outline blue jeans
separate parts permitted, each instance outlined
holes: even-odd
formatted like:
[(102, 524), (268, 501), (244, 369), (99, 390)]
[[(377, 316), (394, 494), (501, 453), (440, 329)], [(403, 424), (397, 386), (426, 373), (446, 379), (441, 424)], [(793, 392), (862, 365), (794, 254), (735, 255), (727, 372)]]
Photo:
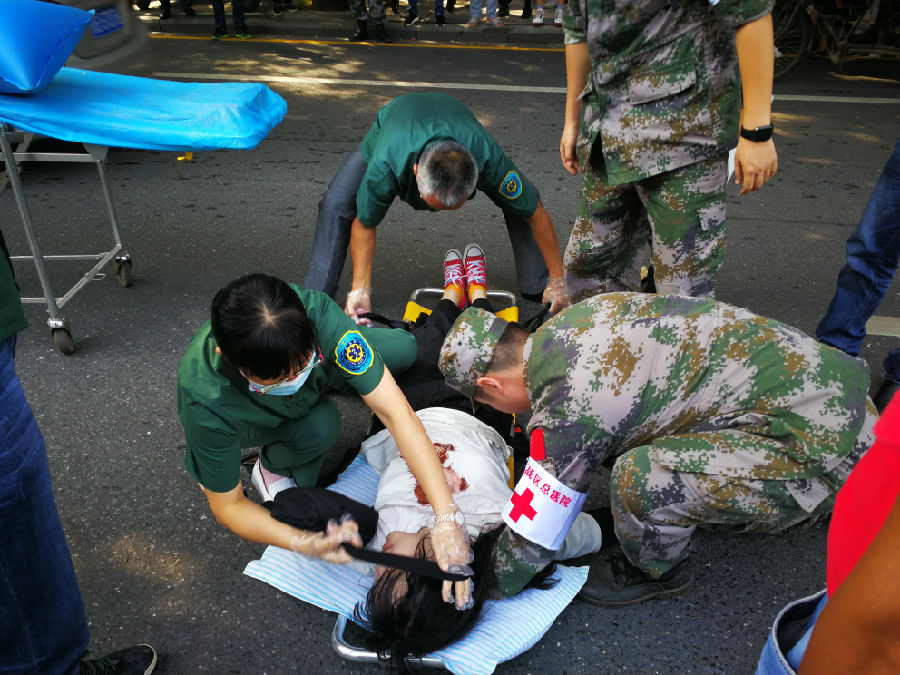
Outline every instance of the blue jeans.
[(805, 653), (813, 629), (819, 615), (827, 602), (826, 590), (822, 590), (812, 596), (791, 603), (784, 608), (776, 618), (767, 641), (761, 653), (755, 675), (795, 675)]
[[(444, 0), (434, 0), (434, 5), (435, 7), (434, 12), (435, 16), (444, 15)], [(409, 11), (411, 14), (418, 15), (418, 0), (409, 0)]]
[[(859, 356), (861, 343), (866, 334), (866, 322), (876, 310), (892, 282), (900, 262), (900, 141), (898, 141), (877, 183), (858, 226), (846, 242), (846, 263), (839, 273), (836, 292), (826, 313), (816, 329), (816, 335), (822, 341), (855, 356)], [(884, 363), (885, 379), (900, 383), (900, 348), (891, 351)]]
[(43, 439), (15, 372), (13, 359), (15, 337), (0, 343), (0, 674), (66, 675), (78, 673), (80, 657), (89, 642), (89, 632), (81, 595), (53, 496), (48, 464)]
[[(344, 162), (338, 170), (318, 205), (318, 214), (308, 270), (304, 283), (307, 288), (324, 292), (330, 296), (335, 295), (346, 258), (352, 223), (356, 216), (356, 196), (366, 171), (367, 164), (358, 148)], [(519, 288), (522, 294), (539, 298), (546, 286), (549, 274), (541, 253), (533, 237), (529, 224), (522, 218), (503, 211), (504, 218), (513, 251)], [(451, 242), (458, 246), (461, 242)]]
[[(232, 0), (232, 18), (233, 26), (236, 27), (245, 23), (245, 0)], [(215, 26), (225, 28), (226, 26), (226, 20), (224, 4), (224, 0), (211, 0)]]
[[(482, 0), (470, 0), (470, 17), (481, 17), (482, 4)], [(498, 0), (486, 0), (486, 15), (489, 20), (496, 15)]]

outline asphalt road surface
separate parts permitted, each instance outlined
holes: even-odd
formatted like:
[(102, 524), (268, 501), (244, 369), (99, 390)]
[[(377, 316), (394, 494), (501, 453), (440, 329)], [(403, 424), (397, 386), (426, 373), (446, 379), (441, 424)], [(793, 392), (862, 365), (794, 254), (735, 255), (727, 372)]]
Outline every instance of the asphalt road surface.
[[(134, 284), (123, 290), (110, 274), (91, 283), (64, 309), (73, 324), (77, 351), (66, 358), (53, 349), (41, 305), (26, 308), (31, 327), (19, 336), (17, 369), (45, 437), (59, 508), (84, 596), (96, 654), (138, 642), (151, 642), (162, 655), (158, 673), (376, 673), (379, 667), (346, 663), (328, 644), (335, 617), (241, 574), (246, 564), (262, 554), (262, 547), (245, 542), (218, 525), (183, 464), (184, 441), (175, 410), (175, 374), (185, 346), (206, 317), (214, 291), (241, 274), (261, 270), (299, 283), (305, 275), (318, 200), (341, 161), (358, 145), (380, 106), (412, 87), (442, 88), (466, 103), (539, 189), (563, 245), (576, 213), (579, 180), (562, 171), (558, 151), (564, 101), (564, 59), (560, 49), (519, 50), (417, 45), (337, 45), (295, 41), (214, 43), (207, 39), (157, 39), (117, 70), (131, 74), (198, 81), (263, 80), (288, 101), (288, 116), (256, 150), (197, 153), (191, 162), (177, 161), (177, 153), (112, 150), (107, 167), (124, 240), (134, 262)], [(780, 171), (762, 191), (742, 196), (730, 191), (728, 246), (717, 297), (811, 331), (827, 306), (844, 253), (844, 241), (854, 227), (900, 130), (900, 97), (897, 63), (852, 62), (846, 75), (835, 74), (827, 62), (812, 60), (777, 85), (774, 116)], [(819, 589), (824, 583), (825, 523), (780, 536), (697, 534), (694, 541), (695, 585), (682, 597), (608, 611), (575, 601), (533, 650), (498, 668), (498, 673), (752, 673), (773, 617), (788, 601)], [(515, 290), (511, 256), (500, 212), (481, 196), (459, 211), (429, 215), (396, 203), (379, 232), (374, 274), (374, 309), (398, 317), (412, 288), (439, 284), (443, 251), (477, 240), (486, 248), (490, 286)], [(96, 171), (90, 164), (30, 164), (22, 172), (29, 204), (45, 253), (91, 253), (112, 247)], [(873, 390), (881, 381), (880, 360), (899, 341), (900, 287), (895, 283), (879, 310), (882, 333), (866, 338), (863, 355), (872, 367)], [(346, 423), (335, 454), (360, 443), (368, 412), (356, 398), (339, 398)], [(14, 254), (27, 249), (11, 191), (0, 193), (0, 224)], [(51, 263), (58, 296), (81, 274), (78, 263)], [(15, 264), (26, 295), (41, 294), (30, 264)], [(338, 301), (350, 284), (346, 269)]]

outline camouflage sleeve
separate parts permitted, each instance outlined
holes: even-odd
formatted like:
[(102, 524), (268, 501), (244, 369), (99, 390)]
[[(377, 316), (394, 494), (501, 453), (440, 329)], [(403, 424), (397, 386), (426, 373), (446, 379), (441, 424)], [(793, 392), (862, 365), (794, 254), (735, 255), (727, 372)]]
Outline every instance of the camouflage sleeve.
[(586, 0), (569, 0), (564, 17), (564, 43), (567, 44), (586, 42), (586, 27), (587, 23), (586, 6)]
[(744, 25), (771, 13), (775, 0), (721, 0), (712, 9), (720, 22), (735, 30)]
[[(576, 423), (561, 421), (551, 427), (543, 427), (543, 451), (546, 457), (544, 467), (568, 486), (580, 492), (586, 492), (593, 476), (603, 460), (609, 453), (610, 437), (589, 426)], [(507, 526), (500, 538), (496, 549), (495, 570), (498, 588), (504, 596), (509, 597), (521, 591), (533, 577), (556, 557), (556, 552), (534, 543), (515, 533)], [(539, 430), (531, 429), (533, 439)]]

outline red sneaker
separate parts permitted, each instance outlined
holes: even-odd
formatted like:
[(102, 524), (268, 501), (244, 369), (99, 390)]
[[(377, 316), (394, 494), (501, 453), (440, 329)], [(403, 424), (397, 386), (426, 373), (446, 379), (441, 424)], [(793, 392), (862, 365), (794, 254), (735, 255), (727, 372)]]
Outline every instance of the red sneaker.
[(462, 257), (460, 253), (457, 249), (449, 249), (445, 255), (443, 266), (444, 274), (444, 286), (445, 290), (451, 286), (455, 286), (457, 293), (458, 299), (456, 304), (458, 308), (462, 309), (466, 307), (466, 294), (465, 285), (466, 275)]
[(479, 245), (472, 243), (466, 246), (464, 256), (465, 275), (467, 283), (466, 294), (468, 300), (471, 304), (473, 290), (478, 289), (486, 291), (486, 267), (484, 253)]

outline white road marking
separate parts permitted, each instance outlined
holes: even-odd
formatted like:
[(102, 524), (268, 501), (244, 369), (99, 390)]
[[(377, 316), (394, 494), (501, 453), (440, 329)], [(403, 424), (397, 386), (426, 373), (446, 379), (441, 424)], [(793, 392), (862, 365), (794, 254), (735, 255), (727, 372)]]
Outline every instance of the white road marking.
[[(548, 87), (490, 84), (439, 82), (419, 82), (288, 76), (262, 75), (248, 75), (217, 73), (204, 73), (188, 72), (184, 73), (162, 72), (154, 72), (153, 77), (175, 78), (193, 80), (214, 80), (312, 85), (341, 85), (351, 87), (382, 87), (436, 89), (453, 89), (547, 94), (566, 94), (566, 87)], [(774, 101), (867, 104), (900, 104), (900, 98), (858, 97), (777, 94)]]

